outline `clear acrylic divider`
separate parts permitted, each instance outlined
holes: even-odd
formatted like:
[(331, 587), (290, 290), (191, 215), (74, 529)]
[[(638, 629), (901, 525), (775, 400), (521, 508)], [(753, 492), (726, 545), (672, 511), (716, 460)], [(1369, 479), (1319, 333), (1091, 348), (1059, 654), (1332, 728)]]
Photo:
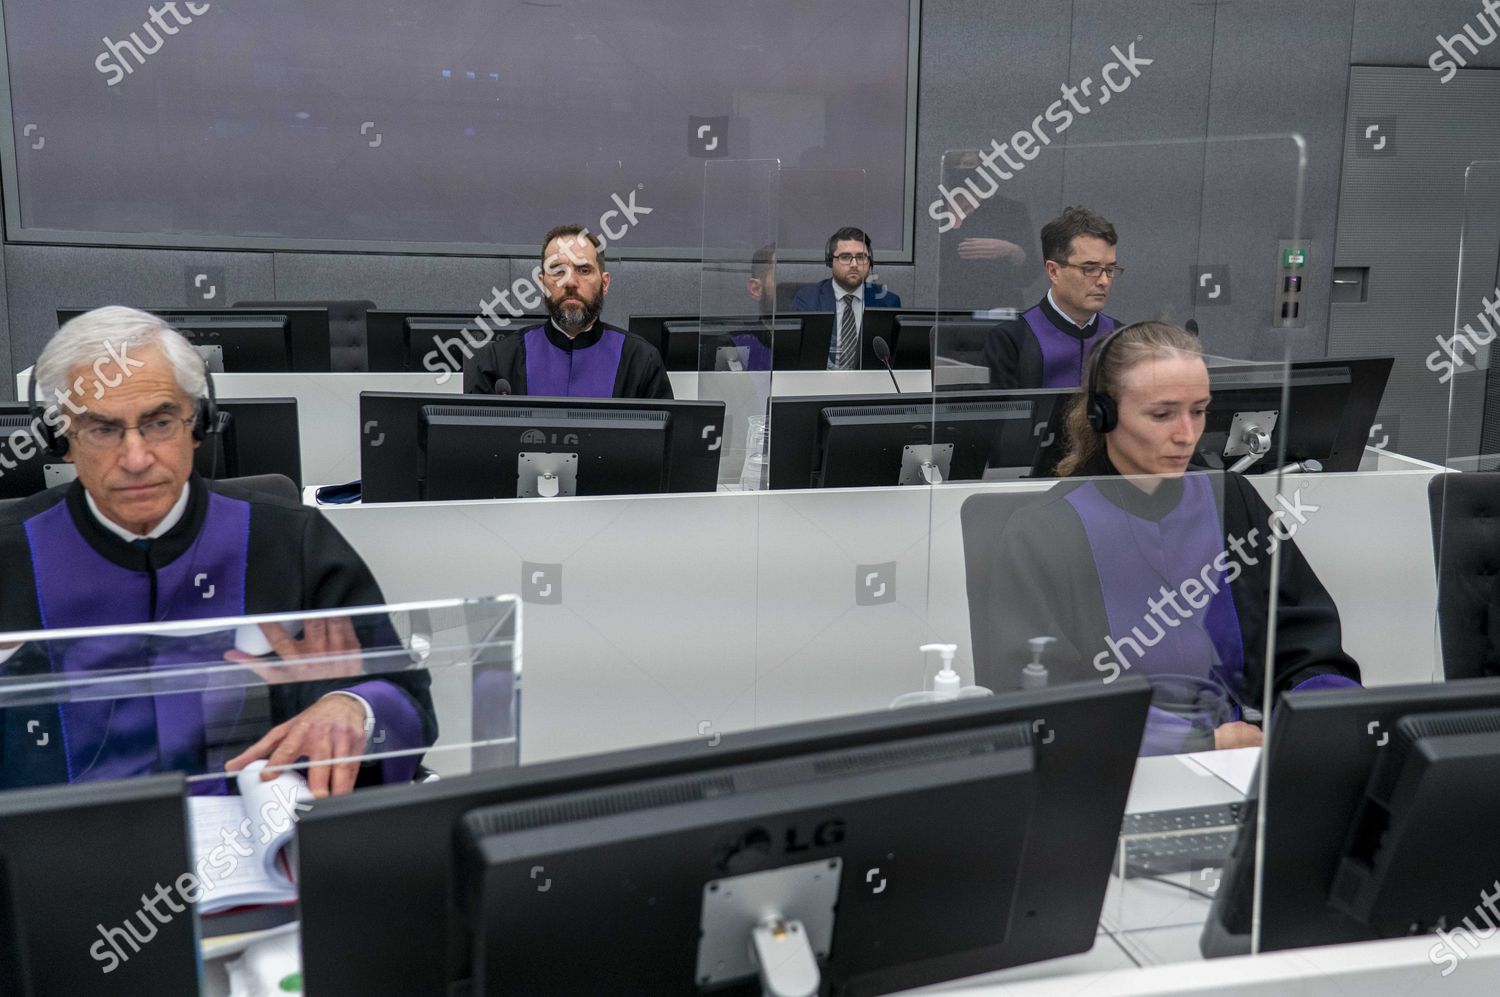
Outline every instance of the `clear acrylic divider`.
[(770, 395), (772, 358), (778, 320), (776, 304), (776, 244), (780, 163), (775, 160), (708, 160), (704, 164), (702, 267), (698, 316), (667, 324), (667, 356), (680, 358), (671, 365), (687, 369), (690, 355), (699, 399), (724, 401), (726, 408), (719, 468), (721, 486), (754, 490), (766, 487), (768, 438), (766, 402)]
[(258, 760), (270, 771), (303, 770), (316, 796), (365, 785), (407, 782), (436, 775), (455, 775), (517, 763), (520, 676), (519, 603), (511, 596), (295, 613), (1, 635), (0, 704), (9, 725), (34, 734), (24, 751), (6, 753), (3, 776), (6, 787), (124, 778), (164, 771), (183, 772), (194, 796), (233, 793), (236, 772)]
[[(1276, 670), (1268, 659), (1279, 596), (1272, 529), (1281, 496), (1297, 489), (1279, 470), (1308, 445), (1293, 427), (1288, 364), (1307, 316), (1304, 284), (1313, 260), (1300, 236), (1305, 147), (1297, 135), (1054, 144), (1032, 147), (1020, 171), (997, 156), (988, 138), (943, 153), (929, 215), (937, 233), (938, 293), (919, 323), (902, 324), (897, 349), (910, 349), (909, 334), (926, 339), (933, 376), (930, 446), (946, 485), (932, 488), (931, 630), (958, 634), (958, 671), (999, 694), (1034, 687), (1146, 677), (1154, 691), (1102, 923), (1143, 960), (1191, 960), (1244, 812), (1245, 783), (1216, 776), (1256, 762), (1218, 748), (1259, 742)], [(1085, 234), (1044, 256), (1040, 230), (1062, 206), (1086, 207), (1114, 225), (1117, 243)], [(1078, 387), (1091, 374), (1092, 350), (1115, 329), (1144, 320), (1156, 322), (1106, 354), (1109, 404), (1092, 406)], [(986, 431), (965, 433), (964, 422), (984, 419)], [(1200, 177), (1200, 189), (1182, 189), (1187, 175)], [(1246, 198), (1266, 207), (1239, 211)]]
[(1441, 396), (1442, 466), (1459, 475), (1481, 475), (1480, 479), (1446, 476), (1434, 484), (1434, 500), (1443, 513), (1438, 522), (1435, 549), (1437, 592), (1432, 680), (1478, 678), (1490, 672), (1494, 651), (1476, 635), (1483, 632), (1484, 613), (1497, 597), (1488, 569), (1480, 567), (1490, 556), (1465, 527), (1477, 490), (1500, 469), (1500, 419), (1494, 403), (1500, 396), (1500, 371), (1495, 364), (1494, 341), (1500, 333), (1500, 210), (1500, 160), (1470, 162), (1463, 174), (1462, 222), (1457, 247), (1457, 282), (1451, 328), (1438, 337), (1423, 370)]

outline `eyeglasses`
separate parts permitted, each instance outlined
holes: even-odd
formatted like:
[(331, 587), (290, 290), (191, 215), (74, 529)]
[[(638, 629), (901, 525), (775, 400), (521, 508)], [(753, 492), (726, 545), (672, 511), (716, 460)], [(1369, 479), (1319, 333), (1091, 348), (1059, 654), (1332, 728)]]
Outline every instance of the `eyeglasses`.
[(197, 416), (185, 417), (161, 415), (134, 426), (101, 424), (89, 426), (68, 435), (86, 449), (101, 452), (118, 448), (123, 442), (128, 431), (135, 429), (148, 444), (168, 443), (179, 438), (184, 428), (193, 424)]
[(845, 265), (866, 263), (870, 260), (870, 256), (866, 254), (855, 254), (845, 253), (834, 256), (833, 259), (839, 263)]
[(1084, 276), (1090, 279), (1096, 279), (1103, 273), (1114, 279), (1124, 273), (1125, 267), (1118, 265), (1112, 265), (1106, 266), (1092, 263), (1084, 264), (1075, 264), (1068, 262), (1061, 262), (1055, 261), (1060, 266), (1070, 267), (1080, 270)]

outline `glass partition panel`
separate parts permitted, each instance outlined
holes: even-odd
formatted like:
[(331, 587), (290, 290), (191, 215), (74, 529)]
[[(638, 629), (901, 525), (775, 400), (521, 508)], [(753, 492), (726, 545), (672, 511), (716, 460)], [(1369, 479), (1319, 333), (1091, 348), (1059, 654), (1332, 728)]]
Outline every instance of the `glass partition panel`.
[(1463, 174), (1462, 225), (1457, 248), (1457, 282), (1451, 332), (1438, 338), (1423, 371), (1443, 393), (1445, 452), (1442, 463), (1452, 473), (1433, 483), (1437, 577), (1437, 646), (1432, 674), (1433, 680), (1475, 678), (1495, 673), (1497, 654), (1491, 608), (1498, 602), (1488, 540), (1483, 532), (1489, 483), (1500, 469), (1500, 371), (1495, 364), (1494, 341), (1500, 330), (1500, 169), (1500, 160), (1470, 162)]
[(274, 771), (302, 768), (319, 796), (367, 784), (403, 782), (439, 773), (450, 775), (517, 763), (519, 682), (518, 603), (506, 597), (245, 617), (0, 635), (0, 705), (9, 732), (3, 771), (5, 787), (123, 778), (165, 771), (183, 772), (194, 795), (233, 792), (233, 773), (258, 760)]
[[(930, 630), (958, 635), (958, 671), (996, 693), (1144, 677), (1153, 689), (1132, 792), (1101, 925), (1147, 963), (1197, 958), (1197, 943), (1234, 842), (1243, 831), (1253, 855), (1255, 827), (1241, 828), (1248, 777), (1230, 777), (1256, 761), (1277, 654), (1279, 512), (1300, 486), (1279, 473), (1296, 460), (1310, 478), (1322, 464), (1360, 459), (1338, 436), (1340, 399), (1292, 388), (1292, 356), (1307, 356), (1309, 246), (1300, 236), (1305, 147), (1295, 135), (1038, 144), (1002, 152), (987, 138), (943, 153), (930, 216), (937, 230), (937, 297), (915, 328), (933, 376), (930, 453), (945, 484), (932, 488)], [(1331, 429), (1302, 419), (1304, 406), (1333, 405)], [(897, 351), (914, 341), (903, 323)]]
[(663, 324), (668, 367), (695, 372), (698, 399), (723, 401), (725, 412), (719, 470), (720, 486), (756, 490), (766, 487), (768, 436), (766, 404), (771, 392), (771, 371), (778, 327), (777, 290), (777, 237), (780, 164), (775, 160), (711, 160), (704, 163), (703, 239), (700, 303), (697, 316), (686, 316)]

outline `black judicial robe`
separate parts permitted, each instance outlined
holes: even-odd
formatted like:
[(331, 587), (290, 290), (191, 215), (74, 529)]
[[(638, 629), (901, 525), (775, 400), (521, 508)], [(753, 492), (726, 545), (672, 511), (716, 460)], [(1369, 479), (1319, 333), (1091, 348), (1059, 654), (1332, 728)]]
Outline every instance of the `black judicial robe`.
[[(50, 489), (0, 509), (0, 632), (103, 626), (381, 605), (385, 601), (369, 569), (336, 529), (315, 509), (193, 477), (181, 522), (142, 551), (102, 527), (87, 506), (83, 486), (77, 482)], [(195, 679), (193, 692), (0, 708), (0, 788), (130, 776), (155, 771), (213, 772), (267, 731), (336, 689), (353, 692), (369, 702), (382, 735), (381, 751), (430, 746), (437, 736), (437, 724), (426, 671), (217, 689), (211, 678)], [(219, 659), (232, 644), (222, 633), (192, 638), (98, 638), (61, 645), (25, 644), (0, 665), (0, 676), (97, 671), (102, 668), (149, 666), (154, 670)], [(411, 755), (361, 769), (360, 783), (410, 780), (419, 756)], [(397, 646), (395, 632), (384, 617), (360, 621), (355, 630), (362, 646)], [(196, 791), (225, 792), (223, 779), (201, 784)]]
[(990, 386), (998, 389), (1075, 388), (1081, 384), (1083, 371), (1089, 352), (1095, 344), (1120, 325), (1118, 321), (1102, 313), (1096, 316), (1081, 330), (1055, 308), (1045, 296), (1040, 303), (1027, 310), (1019, 318), (999, 323), (984, 345), (984, 360), (990, 374)]
[(550, 323), (498, 338), (486, 345), (464, 364), (464, 393), (496, 393), (499, 379), (508, 380), (512, 394), (560, 397), (596, 397), (670, 399), (674, 396), (659, 352), (644, 339), (599, 321), (572, 340)]
[[(989, 648), (984, 660), (975, 659), (976, 682), (997, 692), (1019, 688), (1022, 668), (1031, 660), (1028, 638), (1055, 636), (1044, 657), (1051, 683), (1112, 681), (1119, 674), (1181, 673), (1196, 669), (1227, 684), (1238, 715), (1261, 708), (1266, 682), (1264, 664), (1269, 618), (1270, 554), (1277, 545), (1281, 552), (1273, 691), (1356, 685), (1360, 668), (1342, 649), (1340, 620), (1333, 601), (1292, 539), (1281, 539), (1299, 526), (1292, 500), (1272, 511), (1240, 474), (1196, 472), (1165, 480), (1150, 496), (1120, 476), (1101, 453), (1083, 471), (1099, 477), (1067, 479), (1013, 512), (987, 565), (976, 566), (990, 577)], [(1206, 607), (1184, 606), (1190, 618), (1164, 608), (1154, 619), (1140, 592), (1154, 592), (1164, 570), (1173, 594), (1204, 598)], [(1198, 496), (1199, 509), (1187, 508), (1192, 495)], [(1209, 596), (1211, 580), (1222, 594)]]

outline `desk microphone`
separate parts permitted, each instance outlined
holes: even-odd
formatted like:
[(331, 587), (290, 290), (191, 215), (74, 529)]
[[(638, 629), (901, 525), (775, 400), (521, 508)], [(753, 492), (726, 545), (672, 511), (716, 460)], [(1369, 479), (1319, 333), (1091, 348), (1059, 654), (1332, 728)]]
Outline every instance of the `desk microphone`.
[(502, 378), (497, 380), (495, 386), (497, 395), (508, 395), (512, 394), (512, 387), (508, 380)]
[(886, 367), (898, 394), (902, 393), (890, 362), (890, 351), (889, 346), (884, 337), (877, 335), (873, 338), (872, 346), (877, 359)]

